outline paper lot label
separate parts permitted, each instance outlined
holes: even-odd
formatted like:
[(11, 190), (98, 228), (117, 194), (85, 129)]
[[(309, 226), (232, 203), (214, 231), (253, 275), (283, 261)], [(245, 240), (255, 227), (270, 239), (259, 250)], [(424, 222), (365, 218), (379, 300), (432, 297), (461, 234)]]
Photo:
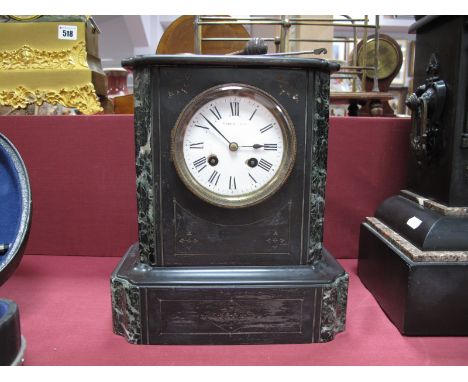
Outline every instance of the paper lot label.
[(67, 40), (77, 40), (77, 26), (67, 25), (59, 25), (58, 28), (58, 39)]

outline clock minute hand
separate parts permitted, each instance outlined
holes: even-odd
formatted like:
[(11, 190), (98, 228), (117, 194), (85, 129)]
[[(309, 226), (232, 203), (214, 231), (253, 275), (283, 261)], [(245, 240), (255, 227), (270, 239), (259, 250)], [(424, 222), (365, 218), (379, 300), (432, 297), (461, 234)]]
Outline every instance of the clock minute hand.
[(253, 145), (239, 146), (240, 147), (251, 147), (255, 149), (261, 148), (265, 146), (260, 144), (255, 144)]
[(228, 144), (231, 144), (231, 142), (221, 133), (211, 121), (202, 114), (200, 112), (200, 114), (212, 128), (228, 142)]

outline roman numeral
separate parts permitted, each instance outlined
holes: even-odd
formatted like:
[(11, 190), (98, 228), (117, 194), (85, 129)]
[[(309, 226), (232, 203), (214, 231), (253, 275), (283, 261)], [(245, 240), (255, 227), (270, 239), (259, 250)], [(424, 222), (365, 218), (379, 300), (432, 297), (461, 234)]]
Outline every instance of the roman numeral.
[(249, 173), (248, 174), (249, 176), (256, 184), (257, 182), (253, 176)]
[(217, 119), (218, 120), (220, 120), (222, 118), (221, 115), (218, 110), (216, 106), (215, 105), (213, 109), (209, 109)]
[(250, 118), (249, 117), (249, 121), (250, 119), (251, 121), (257, 111), (259, 109), (255, 109)]
[(235, 177), (231, 176), (230, 175), (229, 183), (229, 187), (230, 191), (232, 189), (236, 189), (236, 182)]
[(277, 151), (278, 147), (277, 148), (277, 144), (264, 144), (263, 147), (264, 145), (264, 150)]
[(268, 172), (269, 172), (272, 166), (273, 165), (269, 162), (263, 159), (261, 159), (258, 164), (258, 168), (259, 167)]
[(193, 162), (193, 164), (198, 171), (199, 172), (200, 172), (205, 168), (207, 167), (206, 162), (206, 157), (202, 157)]
[(231, 112), (232, 116), (239, 116), (239, 102), (230, 102)]
[(220, 177), (220, 173), (218, 173), (215, 169), (208, 180), (208, 182), (212, 185), (215, 180), (215, 186), (216, 186)]
[(199, 127), (205, 129), (210, 129), (208, 127), (196, 124), (194, 125), (197, 127)]
[(190, 149), (203, 149), (204, 143), (205, 142), (200, 142), (198, 143), (193, 143), (189, 145)]
[(260, 132), (263, 133), (267, 131), (272, 128), (273, 128), (273, 124), (270, 124), (260, 129)]

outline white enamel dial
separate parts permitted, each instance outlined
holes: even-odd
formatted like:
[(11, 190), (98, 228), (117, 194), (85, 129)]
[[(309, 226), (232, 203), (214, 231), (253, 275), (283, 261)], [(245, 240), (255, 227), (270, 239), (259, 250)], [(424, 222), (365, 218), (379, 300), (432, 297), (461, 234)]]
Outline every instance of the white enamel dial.
[(271, 97), (258, 89), (245, 85), (232, 84), (211, 89), (195, 99), (183, 112), (176, 127), (173, 151), (178, 170), (187, 186), (203, 199), (213, 204), (225, 207), (241, 207), (257, 203), (275, 192), (288, 176), (294, 160), (295, 146), (294, 131), (284, 109)]

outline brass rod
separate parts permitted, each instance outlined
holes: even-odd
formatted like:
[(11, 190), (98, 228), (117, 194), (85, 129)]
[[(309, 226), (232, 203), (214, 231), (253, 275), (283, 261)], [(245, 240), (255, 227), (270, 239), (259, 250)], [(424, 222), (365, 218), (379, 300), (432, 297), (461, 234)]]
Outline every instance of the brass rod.
[[(241, 21), (224, 21), (220, 22), (216, 21), (211, 21), (207, 22), (200, 22), (200, 25), (236, 25), (240, 24), (241, 25), (248, 24), (271, 25), (282, 25), (282, 22), (261, 21), (257, 22)], [(321, 26), (333, 26), (348, 27), (352, 26), (348, 24), (322, 23), (308, 23), (294, 22), (290, 22), (290, 26), (293, 25), (298, 25)], [(365, 26), (360, 24), (355, 27), (364, 28), (368, 28), (372, 29), (377, 27), (373, 25), (369, 25)]]
[(341, 74), (353, 74), (357, 75), (361, 73), (361, 71), (341, 71), (341, 68), (339, 72)]
[(371, 66), (341, 66), (340, 70), (347, 69), (356, 69), (367, 70), (371, 70), (375, 68)]
[(322, 53), (326, 53), (326, 49), (322, 48), (318, 48), (320, 49), (311, 50), (297, 51), (292, 51), (276, 53), (268, 53), (264, 55), (267, 56), (283, 56), (296, 55), (311, 54), (315, 54), (317, 55)]
[(323, 19), (303, 18), (292, 18), (289, 20), (294, 21), (298, 20), (305, 21), (318, 22), (322, 21), (333, 22), (360, 22), (365, 20), (363, 19), (355, 19), (344, 17), (346, 18), (340, 19)]
[[(252, 39), (249, 37), (204, 37), (203, 36), (202, 41), (248, 41)], [(337, 39), (329, 40), (315, 40), (295, 38), (290, 38), (289, 41), (292, 42), (292, 41), (297, 42), (340, 42), (348, 44), (350, 44), (354, 41), (348, 40), (335, 40)], [(277, 40), (273, 37), (262, 37), (262, 40), (267, 41), (274, 41)]]
[[(351, 24), (339, 23), (331, 23), (327, 22), (319, 23), (296, 22), (291, 22), (292, 25), (301, 25), (320, 26), (333, 26), (348, 27), (352, 27), (352, 25)], [(354, 26), (363, 28), (366, 27), (362, 24), (357, 24)], [(372, 25), (368, 25), (367, 28), (374, 28), (376, 27)]]
[[(207, 38), (202, 38), (202, 41), (248, 41), (252, 39), (248, 37), (205, 37)], [(349, 40), (323, 39), (322, 40), (316, 39), (296, 39), (292, 38), (288, 40), (291, 42), (334, 42), (347, 43), (351, 43), (353, 42)], [(267, 38), (269, 37), (265, 38), (261, 38), (265, 41), (274, 41), (277, 39), (273, 38)]]
[(276, 21), (281, 22), (281, 18), (277, 17), (244, 17), (246, 18), (237, 17), (239, 18), (227, 16), (226, 17), (218, 16), (200, 16), (200, 21), (207, 20), (214, 20), (219, 21), (226, 20), (230, 21), (235, 20), (241, 20), (262, 21)]
[(379, 92), (378, 81), (378, 73), (379, 65), (378, 61), (379, 55), (379, 16), (377, 15), (375, 16), (376, 20), (375, 41), (375, 48), (374, 67), (375, 65), (373, 80), (374, 80), (373, 87), (372, 91)]
[[(364, 35), (362, 41), (363, 41), (362, 46), (364, 52), (363, 55), (363, 60), (362, 64), (364, 68), (365, 67), (367, 66), (367, 29), (364, 29)], [(366, 68), (362, 73), (361, 87), (362, 91), (366, 91), (365, 86), (366, 82), (367, 72)], [(367, 24), (368, 20), (368, 15), (365, 15), (365, 24)]]
[(196, 54), (201, 54), (202, 36), (202, 27), (200, 21), (200, 16), (195, 16), (194, 29), (195, 27), (195, 34), (194, 49)]
[[(353, 27), (353, 26), (349, 24), (333, 23), (303, 23), (293, 22), (292, 25), (301, 25), (320, 26), (330, 26), (349, 27)], [(355, 27), (360, 28), (368, 28), (372, 29), (377, 27), (373, 25), (368, 25), (366, 26), (362, 24), (356, 24)]]
[(289, 35), (291, 23), (290, 25), (288, 16), (284, 15), (282, 16), (281, 17), (281, 24), (280, 45), (280, 53), (283, 53), (289, 51)]
[(351, 40), (337, 39), (295, 39), (293, 38), (289, 40), (292, 42), (333, 42), (348, 43), (352, 43), (352, 41)]
[[(352, 20), (353, 28), (353, 38), (354, 46), (353, 53), (352, 64), (355, 68), (357, 65), (357, 48), (356, 50), (357, 44), (357, 30), (355, 26), (354, 27), (354, 23)], [(352, 91), (355, 92), (356, 92), (357, 85), (356, 84), (356, 78), (353, 78), (352, 85)], [(344, 17), (350, 17), (348, 16), (344, 15), (346, 16)]]
[[(217, 21), (268, 21), (281, 22), (281, 18), (257, 17), (244, 17), (246, 18), (238, 17), (240, 18), (232, 17), (208, 16), (200, 16), (200, 21), (204, 23), (204, 20)], [(348, 18), (340, 19), (325, 19), (303, 18), (294, 18), (294, 17), (289, 20), (296, 22), (296, 21), (317, 22), (364, 22), (366, 19), (346, 19)]]
[[(251, 39), (252, 38), (246, 37), (209, 37), (206, 38), (202, 38), (202, 41), (250, 41)], [(275, 38), (262, 38), (262, 40), (267, 41), (275, 41)]]
[(261, 20), (257, 21), (252, 21), (232, 20), (228, 20), (224, 21), (200, 21), (200, 24), (205, 25), (229, 25), (234, 24), (232, 25), (242, 24), (240, 25), (247, 24), (270, 25), (281, 25), (281, 21), (265, 21)]

